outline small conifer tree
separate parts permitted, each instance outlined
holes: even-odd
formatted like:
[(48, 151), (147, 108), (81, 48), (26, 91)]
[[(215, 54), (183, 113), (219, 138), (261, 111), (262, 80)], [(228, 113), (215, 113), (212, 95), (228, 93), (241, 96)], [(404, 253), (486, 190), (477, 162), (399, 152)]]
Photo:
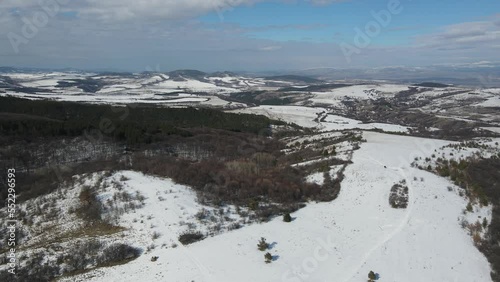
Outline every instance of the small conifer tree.
[(370, 271), (368, 275), (368, 282), (374, 282), (376, 279), (376, 274), (372, 271)]
[(268, 249), (269, 248), (269, 244), (267, 243), (265, 238), (262, 237), (257, 246), (260, 251), (264, 251)]
[(271, 254), (268, 252), (267, 252), (264, 257), (265, 257), (265, 262), (267, 263), (271, 263), (273, 258)]
[(473, 207), (471, 203), (470, 202), (468, 203), (466, 208), (468, 212), (472, 212), (473, 211)]
[(292, 220), (290, 213), (286, 213), (285, 215), (284, 213), (283, 220), (285, 222), (291, 222)]

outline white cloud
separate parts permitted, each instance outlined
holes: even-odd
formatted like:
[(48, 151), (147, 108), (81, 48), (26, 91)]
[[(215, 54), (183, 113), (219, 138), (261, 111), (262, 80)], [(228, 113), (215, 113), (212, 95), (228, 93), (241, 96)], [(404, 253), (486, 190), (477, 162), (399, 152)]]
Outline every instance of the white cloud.
[(114, 21), (133, 20), (138, 19), (145, 20), (149, 19), (154, 20), (160, 19), (167, 20), (174, 20), (192, 17), (211, 12), (221, 13), (239, 6), (252, 4), (265, 0), (139, 0), (141, 1), (133, 0), (2, 0), (0, 3), (0, 10), (8, 11), (12, 9), (28, 10), (40, 9), (44, 6), (58, 5), (67, 9), (77, 11), (80, 17), (90, 19), (97, 19), (107, 21)]
[(271, 45), (273, 46), (268, 46), (260, 47), (259, 50), (262, 51), (274, 51), (282, 49), (282, 46)]
[(441, 28), (441, 31), (433, 34), (419, 36), (416, 38), (421, 47), (427, 48), (431, 48), (435, 47), (440, 48), (444, 47), (457, 49), (462, 48), (462, 49), (469, 48), (483, 47), (485, 43), (492, 44), (496, 44), (500, 43), (500, 31), (494, 18), (493, 20), (488, 21), (468, 22), (446, 26)]
[[(78, 11), (78, 18), (66, 18), (62, 15), (51, 17), (47, 25), (39, 29), (38, 34), (27, 43), (19, 46), (20, 54), (15, 54), (7, 36), (0, 37), (0, 58), (3, 65), (26, 66), (44, 66), (90, 68), (100, 68), (115, 67), (121, 69), (143, 70), (148, 66), (160, 63), (164, 69), (187, 68), (198, 68), (206, 70), (258, 70), (314, 67), (320, 65), (334, 65), (338, 67), (357, 67), (393, 64), (425, 64), (490, 60), (497, 57), (500, 44), (498, 27), (500, 16), (487, 20), (447, 26), (432, 34), (417, 37), (418, 48), (413, 45), (390, 48), (386, 46), (372, 46), (356, 56), (351, 64), (347, 63), (340, 49), (335, 43), (323, 43), (303, 41), (280, 41), (249, 36), (253, 33), (270, 30), (274, 32), (321, 29), (329, 26), (321, 24), (282, 24), (252, 27), (247, 27), (232, 23), (203, 23), (194, 19), (199, 15), (211, 12), (223, 12), (239, 5), (249, 5), (270, 0), (161, 0), (44, 0), (49, 1), (68, 1), (61, 11)], [(24, 23), (20, 17), (31, 18), (36, 11), (43, 11), (37, 0), (0, 0), (0, 33), (5, 35), (10, 32), (21, 34)], [(329, 4), (340, 1), (303, 0), (315, 4)], [(15, 7), (20, 13), (11, 13)], [(274, 0), (284, 2), (288, 0)]]
[[(212, 12), (220, 14), (242, 5), (251, 5), (260, 2), (273, 1), (271, 0), (139, 0), (141, 1), (133, 0), (0, 0), (0, 10), (9, 10), (13, 9), (28, 10), (41, 9), (42, 6), (51, 6), (55, 3), (66, 10), (72, 10), (78, 12), (79, 17), (86, 19), (96, 19), (108, 22), (116, 21), (135, 20), (174, 20), (190, 18)], [(302, 0), (316, 5), (326, 5), (351, 0)], [(287, 2), (287, 0), (279, 0), (283, 2)]]
[(259, 0), (164, 0), (108, 0), (104, 1), (100, 0), (84, 0), (86, 6), (80, 11), (80, 15), (85, 18), (96, 18), (107, 21), (116, 21), (140, 19), (153, 19), (174, 20), (192, 17), (207, 13), (213, 12), (220, 13), (242, 5), (248, 5), (258, 2)]

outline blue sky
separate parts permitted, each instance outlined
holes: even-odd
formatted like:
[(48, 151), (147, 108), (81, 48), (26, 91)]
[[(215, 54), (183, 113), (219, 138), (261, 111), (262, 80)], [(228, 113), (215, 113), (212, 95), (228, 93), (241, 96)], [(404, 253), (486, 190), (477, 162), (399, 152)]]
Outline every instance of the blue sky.
[[(249, 6), (242, 6), (223, 13), (221, 18), (220, 13), (213, 12), (199, 18), (203, 22), (216, 24), (223, 22), (236, 24), (243, 27), (268, 29), (248, 33), (249, 37), (285, 41), (339, 42), (352, 34), (355, 26), (362, 27), (372, 19), (371, 11), (379, 11), (385, 9), (388, 1), (359, 0), (339, 3), (332, 5), (313, 5), (308, 2), (300, 1), (290, 4), (286, 4), (279, 2), (264, 2)], [(407, 1), (401, 0), (401, 4), (404, 9), (400, 15), (394, 16), (391, 24), (382, 35), (375, 38), (374, 42), (383, 45), (395, 45), (411, 43), (411, 39), (418, 34), (429, 33), (443, 26), (477, 20), (482, 20), (492, 15), (492, 11), (500, 11), (500, 1), (488, 0), (469, 1), (445, 0), (441, 1), (429, 0)], [(310, 29), (279, 29), (278, 26), (310, 26)]]
[[(272, 0), (166, 0), (162, 1), (146, 0), (44, 0), (41, 4), (34, 0), (5, 0), (0, 3), (0, 65), (47, 67), (101, 68), (139, 71), (154, 66), (163, 70), (190, 68), (206, 70), (287, 70), (319, 67), (364, 68), (400, 65), (463, 64), (488, 61), (497, 62), (500, 52), (500, 1), (494, 0), (400, 0), (401, 12), (392, 14), (387, 6), (399, 0)], [(386, 26), (381, 26), (372, 14), (381, 11), (391, 16)], [(366, 27), (371, 23), (378, 24), (379, 29), (366, 38)], [(357, 44), (358, 30), (364, 33), (367, 44)]]

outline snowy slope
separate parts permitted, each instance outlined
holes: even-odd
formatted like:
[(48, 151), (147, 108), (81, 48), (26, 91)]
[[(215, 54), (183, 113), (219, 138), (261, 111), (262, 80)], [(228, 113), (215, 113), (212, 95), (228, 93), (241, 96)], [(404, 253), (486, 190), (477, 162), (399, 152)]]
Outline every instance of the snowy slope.
[(365, 124), (360, 121), (331, 114), (326, 115), (329, 110), (324, 108), (318, 107), (290, 106), (268, 106), (264, 105), (262, 106), (234, 110), (234, 112), (241, 113), (248, 113), (262, 115), (266, 116), (270, 118), (287, 122), (291, 122), (303, 127), (310, 128), (314, 128), (320, 131), (347, 130), (350, 129), (360, 129), (369, 130), (378, 129), (389, 132), (400, 132), (404, 133), (408, 132), (408, 127), (393, 124), (375, 123), (367, 123)]
[(335, 115), (328, 115), (321, 124), (323, 128), (323, 131), (335, 130), (358, 129), (370, 130), (373, 129), (378, 129), (389, 132), (400, 132), (404, 133), (408, 132), (408, 128), (404, 126), (392, 124), (376, 123), (363, 123), (360, 121)]
[(366, 84), (362, 85), (357, 85), (346, 87), (344, 87), (325, 92), (311, 92), (315, 96), (310, 99), (314, 104), (325, 105), (330, 105), (339, 108), (343, 108), (342, 101), (345, 100), (370, 100), (382, 98), (391, 98), (401, 91), (408, 90), (408, 85), (380, 84)]
[(327, 109), (321, 108), (316, 108), (297, 106), (268, 106), (264, 105), (261, 106), (250, 108), (236, 110), (233, 112), (242, 113), (248, 113), (253, 114), (264, 115), (270, 118), (287, 122), (291, 122), (303, 127), (314, 128), (319, 126), (319, 122), (313, 120), (319, 117), (321, 113), (325, 113)]
[[(201, 241), (184, 248), (159, 248), (125, 265), (100, 269), (80, 277), (86, 281), (208, 281), (212, 282), (255, 281), (265, 282), (286, 281), (366, 281), (368, 272), (372, 270), (380, 274), (380, 281), (408, 282), (433, 281), (490, 281), (489, 274), (490, 270), (486, 259), (474, 246), (467, 232), (461, 228), (459, 221), (467, 201), (445, 187), (453, 185), (447, 180), (409, 166), (416, 156), (426, 156), (449, 142), (365, 132), (364, 137), (368, 141), (354, 154), (353, 163), (346, 169), (346, 176), (338, 199), (330, 203), (310, 204), (292, 215), (296, 219), (291, 223), (283, 223), (280, 217), (266, 224), (255, 224)], [(397, 210), (390, 207), (388, 199), (390, 187), (404, 179), (408, 182), (410, 202), (407, 209)], [(264, 263), (263, 253), (257, 250), (256, 245), (260, 237), (265, 237), (272, 246), (271, 252), (276, 260), (269, 264)], [(138, 182), (142, 190), (147, 190), (150, 184)], [(154, 216), (160, 219), (163, 213), (158, 209)], [(157, 262), (149, 261), (152, 255), (159, 257)], [(488, 214), (488, 210), (482, 210), (478, 214)]]

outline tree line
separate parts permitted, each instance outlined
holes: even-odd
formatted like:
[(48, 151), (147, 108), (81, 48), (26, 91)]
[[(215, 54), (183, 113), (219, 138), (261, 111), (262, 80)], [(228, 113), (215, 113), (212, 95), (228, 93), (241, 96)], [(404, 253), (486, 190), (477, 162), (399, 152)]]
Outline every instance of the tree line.
[(70, 137), (79, 136), (96, 130), (118, 141), (122, 141), (132, 144), (149, 143), (161, 140), (166, 136), (173, 135), (190, 136), (189, 128), (210, 128), (221, 129), (236, 132), (243, 132), (256, 134), (264, 132), (270, 127), (272, 121), (266, 117), (247, 114), (234, 114), (211, 109), (179, 108), (168, 108), (153, 106), (136, 105), (124, 107), (104, 105), (83, 104), (70, 102), (42, 101), (34, 101), (10, 97), (0, 97), (0, 134), (7, 136), (15, 136), (28, 138), (65, 136)]

